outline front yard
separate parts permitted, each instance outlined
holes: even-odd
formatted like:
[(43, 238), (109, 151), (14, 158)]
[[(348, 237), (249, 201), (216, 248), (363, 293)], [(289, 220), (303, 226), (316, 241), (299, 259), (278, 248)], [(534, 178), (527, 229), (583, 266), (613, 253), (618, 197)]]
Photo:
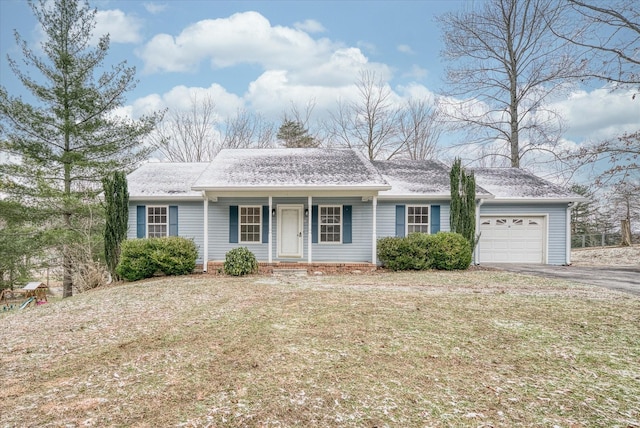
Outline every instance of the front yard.
[(9, 426), (378, 426), (479, 426), (640, 427), (640, 298), (592, 287), (501, 272), (476, 270), (465, 272), (429, 272), (289, 278), (260, 277), (236, 278), (199, 276), (158, 279), (105, 288), (37, 308), (0, 314), (0, 427)]

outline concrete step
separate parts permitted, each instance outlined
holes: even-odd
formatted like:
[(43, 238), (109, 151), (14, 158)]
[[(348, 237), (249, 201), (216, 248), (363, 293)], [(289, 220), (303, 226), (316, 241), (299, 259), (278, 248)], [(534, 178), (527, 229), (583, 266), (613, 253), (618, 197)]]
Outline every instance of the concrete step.
[(282, 268), (280, 269), (273, 269), (273, 276), (291, 276), (302, 277), (307, 276), (307, 270), (305, 269), (286, 268)]

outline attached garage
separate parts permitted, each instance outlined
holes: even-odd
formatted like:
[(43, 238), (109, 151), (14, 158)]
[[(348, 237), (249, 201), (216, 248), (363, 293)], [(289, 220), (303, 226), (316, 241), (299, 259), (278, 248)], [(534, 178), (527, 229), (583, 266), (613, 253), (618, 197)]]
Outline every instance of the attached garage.
[(479, 263), (526, 263), (535, 264), (546, 263), (545, 255), (546, 239), (546, 216), (480, 216), (480, 240), (478, 246)]

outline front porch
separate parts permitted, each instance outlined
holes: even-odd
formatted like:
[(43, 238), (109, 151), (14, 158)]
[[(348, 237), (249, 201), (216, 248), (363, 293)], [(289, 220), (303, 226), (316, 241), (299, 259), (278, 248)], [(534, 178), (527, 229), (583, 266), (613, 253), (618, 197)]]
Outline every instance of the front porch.
[[(329, 274), (339, 274), (350, 273), (357, 274), (376, 271), (377, 267), (375, 264), (365, 262), (361, 263), (319, 262), (315, 263), (297, 262), (258, 262), (259, 274), (264, 275), (272, 275), (275, 270), (282, 270), (286, 269), (295, 270), (306, 270), (308, 275)], [(224, 275), (223, 266), (224, 262), (220, 261), (209, 261), (207, 265), (208, 268), (205, 274), (218, 275)]]

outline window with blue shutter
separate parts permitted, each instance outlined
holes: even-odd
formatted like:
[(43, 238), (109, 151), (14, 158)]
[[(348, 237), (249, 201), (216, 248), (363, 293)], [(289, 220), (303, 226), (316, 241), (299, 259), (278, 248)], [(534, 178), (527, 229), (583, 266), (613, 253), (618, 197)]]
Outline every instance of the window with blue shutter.
[(238, 231), (239, 227), (238, 210), (238, 206), (229, 206), (229, 243), (238, 243)]
[(395, 236), (398, 237), (405, 237), (405, 220), (406, 222), (405, 213), (405, 205), (396, 205), (396, 209)]
[(270, 217), (269, 206), (263, 206), (262, 209), (262, 243), (268, 243), (269, 241), (269, 225)]
[(347, 244), (352, 243), (352, 205), (343, 205), (343, 230), (342, 243)]
[(146, 238), (146, 205), (137, 205), (137, 226), (136, 234), (137, 238)]
[(178, 236), (178, 206), (169, 206), (169, 236)]
[(312, 243), (318, 243), (318, 206), (313, 204), (312, 209), (312, 219), (311, 223), (312, 231)]
[(438, 205), (431, 205), (431, 234), (435, 234), (439, 232), (440, 230), (440, 206)]

